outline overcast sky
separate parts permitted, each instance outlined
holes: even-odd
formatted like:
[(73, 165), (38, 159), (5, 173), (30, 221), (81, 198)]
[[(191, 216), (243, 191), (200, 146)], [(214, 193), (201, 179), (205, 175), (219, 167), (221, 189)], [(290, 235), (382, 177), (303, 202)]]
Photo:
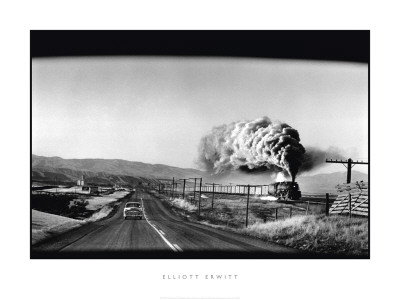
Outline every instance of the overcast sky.
[[(151, 163), (159, 163), (182, 167), (196, 167), (197, 148), (201, 137), (209, 132), (213, 126), (240, 120), (250, 120), (264, 116), (287, 123), (299, 131), (303, 146), (316, 146), (324, 149), (332, 146), (340, 148), (349, 158), (366, 160), (368, 156), (368, 68), (366, 64), (285, 60), (217, 58), (119, 57), (98, 58), (52, 58), (32, 59), (32, 150), (34, 154), (46, 156), (59, 156), (63, 158), (114, 158)], [(342, 165), (330, 165), (319, 171), (346, 171)], [(367, 172), (367, 167), (356, 165), (355, 170)]]

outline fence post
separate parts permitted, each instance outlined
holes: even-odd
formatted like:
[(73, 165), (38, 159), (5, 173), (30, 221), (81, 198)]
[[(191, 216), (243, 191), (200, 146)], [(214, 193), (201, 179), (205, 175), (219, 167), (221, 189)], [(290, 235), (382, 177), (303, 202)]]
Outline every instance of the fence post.
[(195, 182), (193, 194), (193, 199), (195, 202), (196, 192), (197, 178), (195, 178)]
[(352, 213), (351, 208), (352, 210), (351, 205), (351, 193), (349, 193), (349, 199), (348, 203), (349, 209), (349, 217), (352, 218)]
[(174, 198), (174, 178), (173, 176), (172, 185), (172, 198)]
[(199, 217), (201, 213), (200, 209), (201, 211), (201, 196), (202, 182), (202, 178), (200, 178), (199, 193), (199, 200), (198, 207), (198, 211)]
[(275, 208), (275, 221), (279, 220), (278, 219), (278, 208)]
[(329, 193), (326, 193), (326, 199), (325, 208), (325, 212), (326, 216), (329, 216)]
[(307, 204), (306, 215), (308, 215), (309, 207), (309, 201), (307, 201)]
[(250, 185), (248, 185), (247, 201), (246, 214), (246, 229), (248, 225), (248, 217), (249, 201)]
[(292, 216), (292, 207), (290, 207), (289, 210), (289, 215), (291, 219)]
[(215, 183), (213, 183), (212, 192), (212, 210), (214, 206), (214, 197)]

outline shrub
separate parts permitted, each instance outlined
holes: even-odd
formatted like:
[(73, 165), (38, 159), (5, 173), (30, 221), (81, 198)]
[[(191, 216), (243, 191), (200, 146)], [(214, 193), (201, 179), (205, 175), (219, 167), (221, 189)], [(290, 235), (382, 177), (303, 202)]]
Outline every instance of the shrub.
[(40, 211), (60, 215), (64, 215), (64, 216), (68, 215), (69, 211), (69, 203), (76, 197), (69, 195), (58, 195), (36, 194), (31, 194), (31, 208)]

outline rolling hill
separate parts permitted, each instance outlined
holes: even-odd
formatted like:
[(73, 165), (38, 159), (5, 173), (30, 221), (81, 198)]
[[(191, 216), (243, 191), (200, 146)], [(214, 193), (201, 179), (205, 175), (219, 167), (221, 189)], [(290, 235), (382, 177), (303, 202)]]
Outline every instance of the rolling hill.
[[(261, 174), (255, 175), (251, 175), (236, 171), (224, 176), (211, 176), (205, 172), (199, 170), (187, 168), (181, 168), (160, 164), (153, 164), (115, 159), (63, 159), (59, 157), (47, 157), (32, 155), (32, 180), (46, 182), (70, 183), (75, 182), (84, 174), (86, 178), (86, 182), (94, 184), (106, 184), (135, 185), (140, 181), (144, 181), (159, 178), (172, 179), (172, 177), (178, 178), (203, 177), (203, 182), (212, 182), (228, 184), (232, 182), (235, 184), (269, 184), (273, 182), (270, 176)], [(326, 174), (319, 174), (311, 176), (298, 176), (296, 180), (299, 184), (302, 191), (306, 192), (323, 193), (327, 192), (332, 193), (336, 192), (335, 185), (346, 182), (346, 171)], [(352, 171), (352, 181), (368, 181), (368, 175), (357, 171)]]
[[(343, 172), (337, 172), (326, 174), (319, 174), (311, 176), (300, 176), (296, 179), (302, 191), (306, 192), (325, 193), (336, 193), (335, 185), (345, 183), (347, 178), (347, 172), (345, 171)], [(359, 181), (363, 181), (368, 182), (368, 174), (352, 170), (351, 176), (352, 174), (352, 182)]]
[(172, 177), (180, 178), (197, 177), (206, 177), (205, 173), (195, 169), (174, 167), (161, 164), (148, 164), (140, 162), (129, 161), (117, 159), (65, 159), (58, 157), (48, 157), (32, 155), (32, 181), (41, 181), (74, 182), (84, 174), (88, 183), (99, 184), (136, 184), (144, 178), (165, 178), (172, 179)]

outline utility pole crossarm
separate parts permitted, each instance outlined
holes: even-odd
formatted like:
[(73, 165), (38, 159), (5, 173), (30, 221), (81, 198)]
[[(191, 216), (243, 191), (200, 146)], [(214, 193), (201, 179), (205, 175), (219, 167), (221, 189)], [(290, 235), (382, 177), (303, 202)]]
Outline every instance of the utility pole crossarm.
[(352, 159), (347, 160), (335, 160), (329, 159), (331, 160), (326, 159), (326, 163), (341, 163), (339, 164), (347, 163), (350, 161), (348, 160), (352, 161), (350, 162), (355, 165), (356, 164), (370, 164), (367, 162), (359, 161), (361, 162), (351, 160)]
[(326, 163), (339, 163), (344, 165), (347, 169), (347, 183), (350, 183), (351, 181), (351, 168), (358, 164), (370, 164), (367, 162), (362, 162), (364, 161), (358, 162), (359, 161), (354, 161), (350, 158), (347, 160), (335, 160), (329, 159), (331, 160), (326, 159)]

